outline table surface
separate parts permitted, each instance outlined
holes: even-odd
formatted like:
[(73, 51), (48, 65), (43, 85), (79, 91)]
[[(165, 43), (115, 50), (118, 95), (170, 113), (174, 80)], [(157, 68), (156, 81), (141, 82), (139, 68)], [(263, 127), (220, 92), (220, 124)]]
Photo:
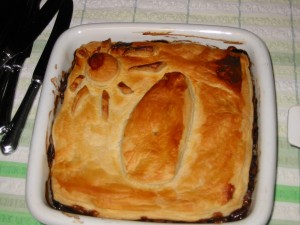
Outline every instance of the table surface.
[[(278, 164), (274, 208), (269, 223), (273, 225), (300, 225), (300, 150), (290, 145), (287, 138), (287, 121), (289, 108), (295, 105), (300, 105), (300, 0), (162, 0), (74, 0), (74, 9), (71, 27), (82, 24), (93, 23), (120, 22), (142, 22), (220, 25), (242, 28), (250, 31), (261, 37), (266, 44), (270, 52), (273, 64), (276, 92), (278, 127)], [(31, 136), (38, 102), (38, 96), (31, 111), (22, 135), (18, 149), (14, 154), (8, 156), (0, 155), (0, 225), (27, 225), (40, 224), (28, 211), (25, 200), (25, 189), (28, 157), (30, 149)], [(15, 112), (23, 97), (29, 85), (32, 73), (44, 47), (53, 25), (53, 20), (35, 42), (31, 56), (27, 59), (23, 67), (16, 92), (13, 113)]]

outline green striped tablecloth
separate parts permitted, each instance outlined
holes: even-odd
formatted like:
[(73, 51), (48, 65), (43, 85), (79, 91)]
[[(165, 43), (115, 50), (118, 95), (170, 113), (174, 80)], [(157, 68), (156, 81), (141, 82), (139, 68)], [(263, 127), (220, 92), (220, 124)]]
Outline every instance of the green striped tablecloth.
[[(237, 27), (249, 30), (260, 36), (268, 46), (272, 58), (276, 87), (278, 118), (278, 168), (274, 209), (269, 224), (276, 225), (300, 225), (300, 150), (289, 145), (287, 138), (287, 117), (289, 108), (300, 103), (300, 0), (169, 0), (74, 0), (74, 12), (71, 26), (88, 23), (123, 22), (147, 22), (222, 25)], [(27, 162), (32, 130), (38, 101), (36, 100), (23, 133), (18, 151), (9, 156), (0, 155), (0, 225), (31, 225), (40, 223), (33, 218), (26, 207), (25, 198), (25, 189)], [(20, 103), (27, 89), (34, 68), (48, 37), (52, 22), (34, 44), (32, 55), (25, 63), (19, 82), (15, 100), (15, 110)]]

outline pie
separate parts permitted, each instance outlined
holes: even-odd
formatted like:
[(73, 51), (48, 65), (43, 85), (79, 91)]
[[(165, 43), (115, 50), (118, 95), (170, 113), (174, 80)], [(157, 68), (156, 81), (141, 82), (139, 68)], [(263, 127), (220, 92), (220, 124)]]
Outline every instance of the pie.
[[(245, 206), (251, 199), (250, 185), (252, 177), (253, 151), (255, 144), (253, 133), (255, 126), (255, 103), (249, 56), (245, 51), (232, 47), (225, 49), (184, 41), (163, 41), (115, 42), (108, 40), (90, 42), (79, 47), (74, 54), (74, 60), (68, 75), (66, 87), (63, 93), (63, 102), (54, 120), (52, 131), (52, 142), (54, 151), (50, 169), (49, 184), (54, 205), (79, 213), (104, 218), (127, 220), (198, 222), (205, 221), (227, 221), (229, 217), (240, 219), (244, 216)], [(235, 216), (242, 211), (243, 216)]]

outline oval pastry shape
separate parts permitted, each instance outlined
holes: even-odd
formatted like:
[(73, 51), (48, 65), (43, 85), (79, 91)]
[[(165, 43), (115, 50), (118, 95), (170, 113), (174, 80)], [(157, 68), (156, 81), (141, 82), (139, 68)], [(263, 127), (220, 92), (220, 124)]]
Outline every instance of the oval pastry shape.
[(124, 131), (124, 135), (121, 147), (123, 163), (123, 169), (130, 179), (147, 184), (156, 183), (161, 183), (169, 181), (175, 176), (181, 153), (186, 130), (185, 125), (189, 113), (187, 109), (191, 102), (187, 82), (185, 77), (182, 73), (176, 72), (171, 73), (166, 73), (163, 78), (156, 83), (144, 96), (137, 105), (130, 117)]

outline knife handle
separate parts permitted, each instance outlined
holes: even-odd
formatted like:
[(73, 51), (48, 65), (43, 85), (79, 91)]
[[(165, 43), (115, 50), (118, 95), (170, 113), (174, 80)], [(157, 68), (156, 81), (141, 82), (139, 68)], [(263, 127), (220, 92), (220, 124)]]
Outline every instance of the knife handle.
[(9, 125), (11, 118), (12, 111), (15, 93), (16, 88), (21, 67), (21, 66), (18, 65), (7, 68), (1, 70), (0, 85), (0, 134), (4, 134), (7, 130), (7, 126)]
[(6, 48), (4, 48), (0, 53), (0, 68), (2, 68), (9, 60), (13, 58), (16, 54), (11, 51), (10, 49)]
[(6, 106), (5, 97), (7, 89), (8, 83), (9, 78), (7, 70), (4, 68), (0, 68), (0, 134), (3, 134), (6, 130), (6, 128), (10, 121), (10, 118), (9, 113), (7, 113), (8, 110)]
[(7, 155), (13, 153), (16, 149), (18, 145), (21, 134), (26, 122), (28, 115), (33, 104), (35, 98), (42, 83), (38, 80), (32, 80), (30, 85), (25, 95), (23, 100), (16, 113), (8, 127), (8, 131), (4, 134), (0, 143), (2, 154)]

